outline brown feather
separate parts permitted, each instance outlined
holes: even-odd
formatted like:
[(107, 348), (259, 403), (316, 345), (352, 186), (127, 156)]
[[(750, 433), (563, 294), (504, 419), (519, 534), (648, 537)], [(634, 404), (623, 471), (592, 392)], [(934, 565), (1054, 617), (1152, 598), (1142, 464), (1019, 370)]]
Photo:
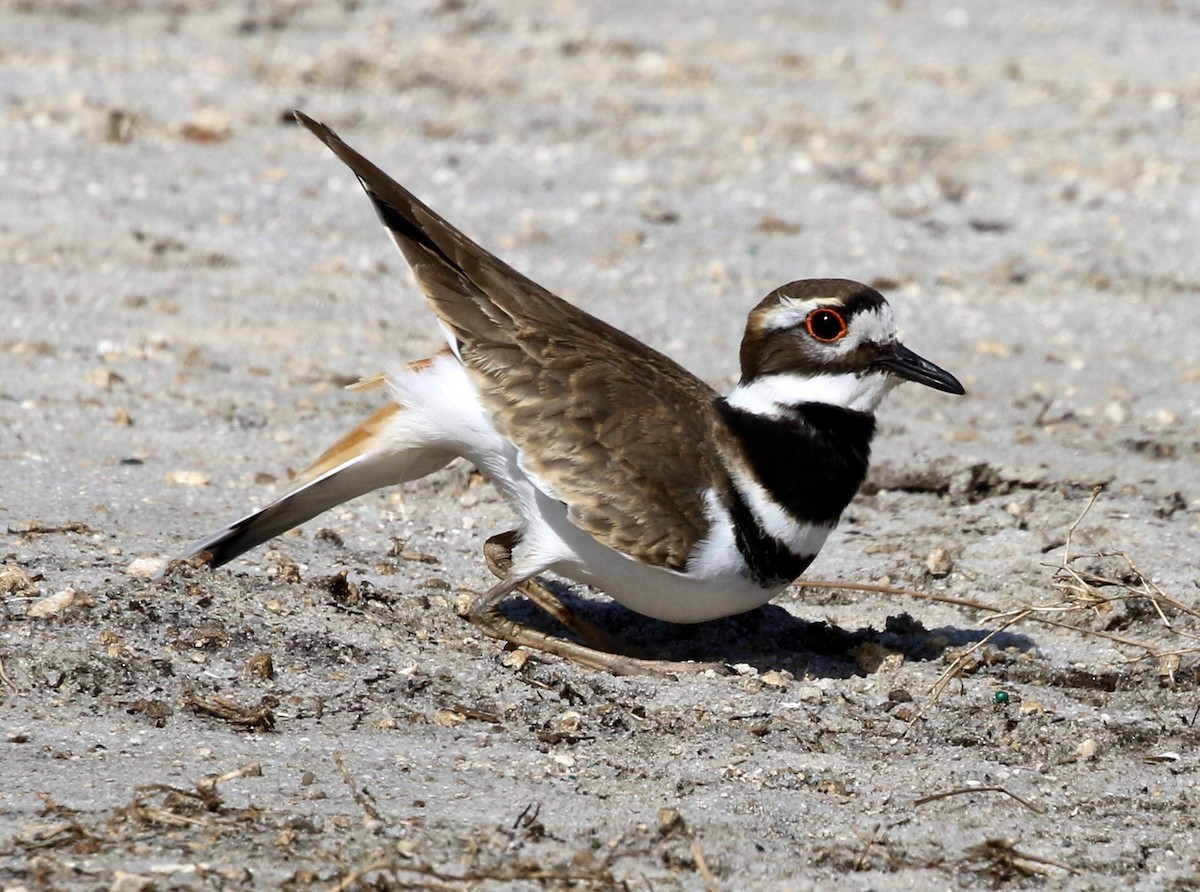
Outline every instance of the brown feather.
[(729, 485), (719, 451), (721, 422), (714, 407), (715, 392), (681, 366), (627, 334), (560, 299), (481, 248), (349, 146), (327, 127), (297, 112), (297, 119), (323, 141), (357, 176), (435, 310), (457, 339), (460, 353), (499, 429), (521, 450), (524, 464), (567, 506), (571, 520), (600, 541), (643, 562), (682, 570), (694, 546), (708, 531), (702, 488), (710, 482)]
[(387, 403), (351, 430), (317, 458), (309, 467), (296, 475), (292, 482), (294, 488), (299, 488), (336, 468), (345, 464), (365, 452), (372, 451), (368, 448), (382, 434), (393, 417), (402, 409), (397, 403)]

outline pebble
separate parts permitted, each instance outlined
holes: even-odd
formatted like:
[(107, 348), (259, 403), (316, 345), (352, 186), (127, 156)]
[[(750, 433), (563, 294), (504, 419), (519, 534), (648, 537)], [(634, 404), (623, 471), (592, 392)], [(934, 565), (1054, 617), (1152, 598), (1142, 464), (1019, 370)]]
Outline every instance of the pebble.
[(259, 678), (264, 680), (273, 678), (275, 674), (271, 653), (261, 652), (250, 658), (247, 664), (247, 671), (253, 677)]
[(782, 690), (787, 690), (794, 678), (793, 674), (785, 670), (771, 670), (761, 675), (761, 681), (766, 685), (778, 688)]
[(570, 734), (574, 734), (578, 732), (582, 725), (582, 717), (580, 713), (574, 710), (570, 710), (560, 715), (556, 721), (557, 730), (562, 733)]
[(1012, 349), (1008, 344), (996, 341), (981, 339), (977, 341), (975, 346), (976, 352), (982, 355), (1000, 358), (1009, 358), (1012, 354)]
[(926, 567), (930, 575), (935, 578), (943, 578), (949, 575), (953, 568), (953, 558), (948, 549), (940, 546), (930, 551), (925, 560)]
[(143, 579), (149, 579), (155, 576), (161, 569), (164, 565), (164, 561), (157, 558), (138, 558), (131, 562), (126, 569), (126, 574), (132, 578)]
[(219, 143), (228, 140), (233, 132), (229, 117), (223, 111), (207, 106), (196, 111), (179, 128), (179, 135), (186, 140), (197, 143)]
[(678, 810), (672, 807), (662, 807), (658, 809), (657, 818), (658, 832), (660, 836), (665, 837), (686, 830), (686, 823)]
[(1100, 747), (1098, 742), (1093, 738), (1087, 738), (1076, 748), (1076, 755), (1087, 761), (1092, 761), (1098, 758)]
[(796, 690), (795, 695), (800, 702), (811, 703), (821, 703), (824, 697), (824, 693), (820, 687), (814, 684), (802, 684)]
[(126, 872), (117, 868), (113, 874), (112, 881), (109, 887), (109, 892), (143, 892), (155, 889), (157, 885), (154, 879), (150, 877)]
[[(68, 609), (76, 604), (78, 593), (73, 587), (69, 586), (64, 589), (40, 600), (29, 607), (26, 616), (32, 618), (43, 618), (53, 616)], [(83, 599), (79, 599), (81, 604)]]
[(194, 487), (206, 486), (211, 481), (207, 474), (194, 470), (175, 469), (166, 473), (163, 478), (168, 482), (174, 485)]
[(7, 594), (20, 595), (36, 594), (39, 590), (28, 572), (21, 567), (14, 564), (7, 564), (0, 568), (0, 592)]
[(119, 373), (107, 368), (98, 368), (89, 374), (89, 381), (92, 386), (98, 389), (106, 390), (110, 390), (115, 386), (124, 382), (124, 378)]
[(1128, 407), (1121, 403), (1116, 401), (1112, 401), (1105, 406), (1103, 412), (1104, 418), (1114, 424), (1123, 424), (1129, 419), (1130, 413)]
[(516, 650), (505, 653), (502, 659), (502, 664), (507, 668), (518, 670), (523, 669), (530, 659), (530, 653), (525, 650)]

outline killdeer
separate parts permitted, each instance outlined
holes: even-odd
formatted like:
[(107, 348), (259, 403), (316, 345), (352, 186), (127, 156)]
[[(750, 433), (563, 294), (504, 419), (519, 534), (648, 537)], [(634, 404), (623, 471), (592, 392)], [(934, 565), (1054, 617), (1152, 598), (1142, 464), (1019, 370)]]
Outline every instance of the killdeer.
[[(476, 244), (320, 123), (297, 111), (296, 118), (353, 171), (429, 301), (448, 342), (445, 350), (387, 376), (392, 399), (330, 448), (275, 502), (194, 543), (185, 554), (218, 566), (341, 503), (378, 488), (422, 478), (461, 456), (473, 464), (498, 488), (521, 520), (517, 528), (489, 539), (484, 550), (488, 566), (501, 580), (473, 601), (468, 617), (493, 637), (619, 674), (680, 668), (619, 653), (615, 641), (575, 615), (536, 577), (547, 572), (595, 587), (635, 612), (674, 623), (694, 623), (745, 612), (768, 602), (808, 568), (866, 475), (877, 406), (895, 384), (908, 379), (954, 395), (965, 393), (957, 379), (898, 342), (892, 310), (883, 296), (865, 285), (842, 279), (801, 280), (778, 287), (750, 312), (740, 352), (741, 379), (725, 397), (661, 353), (550, 293)], [(571, 630), (580, 641), (554, 636), (506, 617), (497, 605), (513, 592), (521, 592)]]

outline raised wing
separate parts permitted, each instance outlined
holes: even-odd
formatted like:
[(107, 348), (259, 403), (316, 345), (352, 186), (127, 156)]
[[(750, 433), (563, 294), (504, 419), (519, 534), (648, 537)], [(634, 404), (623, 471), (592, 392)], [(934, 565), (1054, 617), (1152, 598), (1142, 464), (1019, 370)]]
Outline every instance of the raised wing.
[(602, 542), (646, 563), (682, 570), (694, 545), (707, 534), (703, 482), (725, 479), (712, 431), (721, 423), (712, 405), (717, 393), (679, 365), (635, 339), (548, 292), (476, 244), (344, 142), (330, 128), (298, 112), (296, 119), (325, 143), (354, 172), (445, 327), (501, 431), (520, 448), (523, 465), (543, 483), (549, 495), (566, 503), (572, 521)]

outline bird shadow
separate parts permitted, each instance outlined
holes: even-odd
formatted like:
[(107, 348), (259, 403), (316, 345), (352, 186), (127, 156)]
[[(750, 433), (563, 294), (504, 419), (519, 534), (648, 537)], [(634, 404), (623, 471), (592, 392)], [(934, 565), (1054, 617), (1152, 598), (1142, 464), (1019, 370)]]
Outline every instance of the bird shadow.
[[(866, 627), (850, 630), (826, 621), (808, 621), (772, 603), (739, 615), (685, 626), (644, 617), (614, 602), (585, 597), (564, 583), (542, 580), (569, 609), (628, 645), (627, 654), (652, 659), (750, 665), (760, 672), (783, 670), (818, 678), (844, 678), (869, 675), (898, 653), (907, 661), (925, 662), (941, 659), (947, 651), (975, 644), (993, 633), (994, 629), (945, 626), (930, 629), (908, 614), (888, 616), (882, 629)], [(526, 599), (511, 599), (502, 605), (503, 612), (511, 619), (550, 634), (568, 638), (573, 637), (562, 626)], [(1036, 650), (1034, 642), (1026, 635), (1006, 631), (992, 636), (991, 645), (998, 649)]]

